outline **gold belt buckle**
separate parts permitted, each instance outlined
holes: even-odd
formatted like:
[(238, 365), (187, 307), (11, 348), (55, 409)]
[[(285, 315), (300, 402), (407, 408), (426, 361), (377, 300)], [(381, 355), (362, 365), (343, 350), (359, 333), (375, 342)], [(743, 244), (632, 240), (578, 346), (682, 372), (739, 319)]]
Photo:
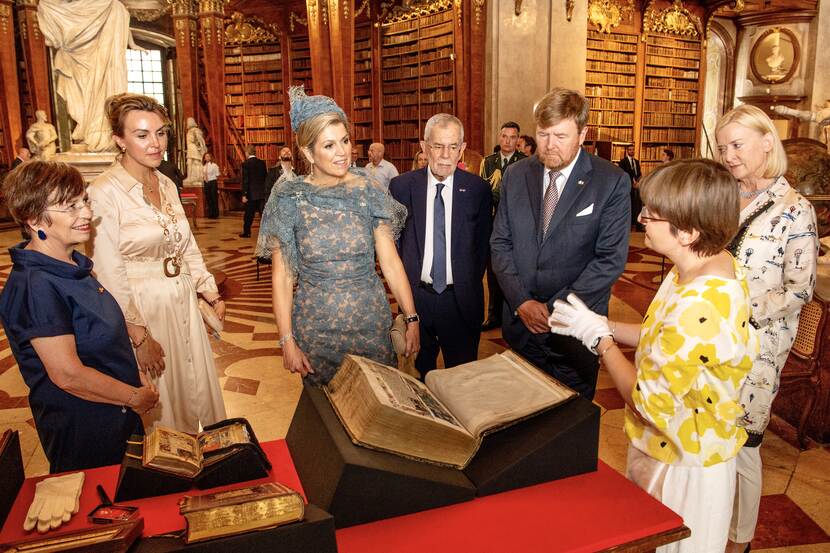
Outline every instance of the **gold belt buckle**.
[[(164, 259), (163, 262), (163, 267), (165, 276), (172, 278), (178, 276), (180, 273), (180, 263), (176, 258), (171, 256)], [(173, 268), (173, 271), (170, 270), (168, 264), (172, 264)]]

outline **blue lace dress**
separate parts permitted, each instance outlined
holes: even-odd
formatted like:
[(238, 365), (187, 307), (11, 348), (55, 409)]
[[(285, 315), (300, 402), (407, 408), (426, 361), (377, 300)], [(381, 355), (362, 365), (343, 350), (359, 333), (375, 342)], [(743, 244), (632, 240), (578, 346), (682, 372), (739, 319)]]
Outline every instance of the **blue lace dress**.
[(257, 250), (259, 256), (270, 257), (274, 247), (279, 246), (282, 257), (296, 280), (292, 316), (293, 333), (299, 346), (307, 356), (315, 373), (306, 377), (310, 383), (324, 385), (333, 377), (346, 353), (356, 354), (390, 365), (395, 362), (389, 332), (392, 321), (391, 309), (383, 284), (375, 271), (375, 244), (373, 230), (379, 227), (395, 238), (405, 218), (406, 209), (389, 195), (388, 191), (368, 178), (360, 171), (352, 171), (358, 178), (332, 186), (322, 187), (307, 183), (302, 177), (277, 183), (274, 188), (264, 210)]

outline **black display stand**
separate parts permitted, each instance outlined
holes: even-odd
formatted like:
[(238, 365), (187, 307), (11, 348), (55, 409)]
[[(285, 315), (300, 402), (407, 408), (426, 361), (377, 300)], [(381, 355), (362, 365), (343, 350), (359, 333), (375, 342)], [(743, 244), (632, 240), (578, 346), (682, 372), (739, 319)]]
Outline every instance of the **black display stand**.
[(303, 521), (271, 529), (250, 532), (187, 545), (180, 538), (142, 538), (129, 549), (129, 553), (166, 553), (178, 551), (185, 551), (195, 553), (218, 552), (249, 552), (272, 551), (282, 553), (337, 553), (334, 520), (332, 516), (313, 504), (307, 504), (305, 512), (305, 517)]
[(407, 459), (399, 456), (354, 445), (344, 429), (323, 391), (316, 388), (304, 387), (286, 438), (296, 470), (299, 476), (308, 500), (320, 506), (334, 516), (336, 527), (341, 528), (438, 507), (473, 499), (476, 493), (475, 487), (463, 473), (457, 470)]
[(487, 436), (472, 462), (462, 471), (407, 459), (399, 456), (354, 445), (322, 390), (305, 386), (286, 438), (296, 469), (309, 500), (321, 506), (334, 516), (336, 526), (340, 528), (415, 512), (472, 499), (474, 495), (487, 495), (597, 470), (600, 409), (587, 400), (579, 396), (558, 407)]
[(224, 485), (233, 484), (266, 477), (271, 465), (246, 419), (229, 419), (204, 428), (205, 431), (242, 422), (247, 428), (251, 443), (232, 445), (234, 451), (232, 455), (207, 466), (193, 479), (144, 467), (141, 460), (143, 452), (143, 436), (131, 436), (127, 449), (121, 465), (115, 499), (118, 502), (188, 491), (194, 486), (200, 489), (208, 489)]
[(597, 470), (600, 408), (581, 396), (577, 396), (566, 403), (546, 412), (494, 433), (485, 437), (481, 447), (463, 473), (476, 485), (479, 497), (546, 482)]
[(25, 479), (18, 431), (6, 430), (2, 438), (2, 451), (0, 451), (0, 528), (2, 528)]

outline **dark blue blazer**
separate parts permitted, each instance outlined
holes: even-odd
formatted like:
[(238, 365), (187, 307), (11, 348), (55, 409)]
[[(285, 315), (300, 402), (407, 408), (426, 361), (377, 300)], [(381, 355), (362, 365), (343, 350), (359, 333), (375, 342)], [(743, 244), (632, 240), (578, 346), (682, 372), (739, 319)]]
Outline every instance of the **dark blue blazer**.
[(630, 222), (630, 178), (620, 168), (605, 160), (580, 150), (577, 160), (553, 215), (547, 238), (541, 240), (542, 196), (544, 166), (535, 155), (513, 164), (506, 170), (501, 183), (501, 201), (495, 220), (491, 243), (492, 266), (504, 293), (503, 337), (514, 347), (523, 347), (531, 333), (514, 313), (521, 304), (530, 299), (545, 302), (551, 310), (553, 302), (574, 292), (594, 311), (607, 315), (611, 288), (623, 271), (627, 257)]
[[(492, 229), (490, 188), (486, 181), (474, 174), (458, 169), (453, 174), (451, 266), (456, 300), (465, 319), (473, 326), (480, 325), (484, 315), (483, 280), (489, 248), (489, 239)], [(408, 209), (407, 219), (398, 243), (398, 250), (401, 257), (411, 286), (415, 287), (420, 283), (424, 249), (427, 197), (427, 168), (404, 173), (392, 179), (390, 186), (390, 194)]]

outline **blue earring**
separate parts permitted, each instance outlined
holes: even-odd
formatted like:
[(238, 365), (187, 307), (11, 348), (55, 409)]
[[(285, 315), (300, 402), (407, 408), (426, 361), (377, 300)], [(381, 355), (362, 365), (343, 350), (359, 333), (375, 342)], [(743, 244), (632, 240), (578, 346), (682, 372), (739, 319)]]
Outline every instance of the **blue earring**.
[(37, 231), (37, 235), (39, 239), (43, 241), (46, 240), (47, 236), (45, 232), (42, 229), (38, 229)]

